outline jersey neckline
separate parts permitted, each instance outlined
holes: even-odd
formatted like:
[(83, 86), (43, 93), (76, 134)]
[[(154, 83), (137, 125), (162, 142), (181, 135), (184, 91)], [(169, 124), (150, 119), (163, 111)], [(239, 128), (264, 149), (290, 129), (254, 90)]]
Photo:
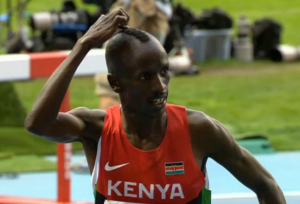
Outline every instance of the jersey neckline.
[(166, 108), (165, 108), (167, 116), (167, 125), (164, 137), (158, 147), (154, 149), (150, 150), (143, 150), (136, 147), (130, 142), (126, 133), (124, 129), (121, 113), (122, 106), (120, 106), (118, 113), (120, 117), (119, 118), (119, 126), (121, 133), (122, 140), (123, 138), (129, 147), (130, 146), (133, 150), (138, 152), (139, 153), (154, 153), (158, 151), (163, 150), (167, 144), (169, 139), (168, 138), (170, 134), (171, 129), (170, 128), (170, 117), (168, 117), (168, 107), (166, 103)]

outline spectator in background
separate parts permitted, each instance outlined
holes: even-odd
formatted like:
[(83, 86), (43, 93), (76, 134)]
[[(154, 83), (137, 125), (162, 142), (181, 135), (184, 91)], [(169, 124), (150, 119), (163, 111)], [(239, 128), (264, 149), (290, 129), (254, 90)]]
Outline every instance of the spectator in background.
[[(109, 12), (112, 12), (121, 7), (128, 12), (129, 16), (131, 17), (128, 26), (132, 28), (136, 28), (142, 30), (147, 31), (158, 39), (162, 45), (164, 44), (166, 37), (169, 31), (169, 25), (168, 21), (172, 15), (172, 5), (170, 0), (117, 0), (112, 6)], [(95, 77), (96, 90), (96, 94), (100, 97), (99, 106), (100, 109), (106, 109), (107, 107), (119, 104), (119, 99), (118, 94), (113, 91), (110, 86), (107, 80), (107, 74), (97, 74)]]

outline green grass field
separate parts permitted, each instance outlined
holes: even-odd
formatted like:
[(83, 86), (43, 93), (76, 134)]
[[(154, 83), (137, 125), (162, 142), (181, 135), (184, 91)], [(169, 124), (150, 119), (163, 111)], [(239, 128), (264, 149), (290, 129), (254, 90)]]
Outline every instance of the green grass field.
[(52, 171), (56, 168), (56, 164), (57, 163), (49, 161), (43, 159), (45, 158), (35, 155), (23, 155), (21, 156), (5, 159), (0, 160), (0, 173), (24, 172), (28, 172), (39, 171), (37, 172), (44, 171)]
[[(249, 132), (264, 133), (268, 135), (272, 146), (275, 150), (300, 150), (300, 135), (299, 120), (300, 110), (299, 106), (300, 96), (299, 91), (300, 63), (277, 64), (269, 62), (258, 62), (246, 64), (230, 61), (228, 62), (211, 62), (201, 65), (203, 71), (201, 75), (189, 77), (185, 76), (173, 78), (170, 84), (170, 96), (168, 102), (183, 105), (193, 109), (201, 110), (225, 124), (232, 132), (236, 136)], [(199, 14), (203, 9), (217, 6), (225, 10), (236, 20), (240, 14), (246, 14), (252, 21), (265, 17), (272, 17), (283, 25), (282, 42), (294, 45), (300, 44), (300, 37), (298, 33), (298, 20), (300, 16), (300, 0), (286, 1), (279, 0), (249, 1), (228, 0), (224, 1), (219, 0), (209, 1), (183, 0), (184, 4)], [(41, 155), (55, 153), (56, 149), (55, 144), (31, 135), (22, 128), (13, 128), (0, 128), (0, 158), (12, 158), (0, 160), (0, 172), (15, 171), (41, 170), (41, 165), (45, 169), (52, 169), (56, 167), (52, 164), (44, 163), (40, 157), (30, 155)], [(98, 100), (94, 93), (94, 85), (92, 77), (74, 78), (71, 87), (71, 102), (73, 108), (81, 106), (92, 108), (97, 108)], [(39, 79), (27, 82), (16, 82), (15, 86), (28, 111), (31, 107), (46, 79)], [(27, 9), (32, 13), (39, 11), (59, 8), (62, 0), (32, 0)], [(94, 11), (96, 7), (83, 5), (80, 0), (74, 0), (79, 6)], [(25, 164), (30, 160), (35, 165), (28, 165), (25, 169), (15, 164)], [(74, 149), (81, 149), (81, 144), (74, 144)]]

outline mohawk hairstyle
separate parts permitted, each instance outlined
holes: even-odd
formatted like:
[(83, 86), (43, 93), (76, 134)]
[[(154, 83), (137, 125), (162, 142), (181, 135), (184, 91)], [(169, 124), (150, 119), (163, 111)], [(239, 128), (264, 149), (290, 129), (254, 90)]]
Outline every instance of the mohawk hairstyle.
[(144, 32), (144, 31), (133, 28), (125, 28), (127, 29), (123, 29), (116, 34), (121, 33), (123, 33), (127, 35), (135, 37), (137, 39), (142, 42), (146, 42), (150, 40), (149, 36)]
[[(106, 47), (105, 57), (108, 70), (109, 73), (114, 73), (118, 72), (118, 67), (122, 67), (122, 53), (128, 49), (130, 43), (132, 43), (132, 38), (134, 38), (138, 40), (138, 41), (142, 43), (150, 41), (150, 37), (148, 36), (146, 32), (133, 28), (126, 28), (114, 34), (117, 36), (110, 40)], [(116, 35), (120, 34), (120, 36)]]

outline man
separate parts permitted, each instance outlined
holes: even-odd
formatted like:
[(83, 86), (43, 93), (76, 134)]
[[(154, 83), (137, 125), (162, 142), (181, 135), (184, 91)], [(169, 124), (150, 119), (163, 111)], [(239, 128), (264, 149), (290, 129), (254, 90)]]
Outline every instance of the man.
[[(275, 204), (281, 204), (286, 203), (282, 192), (274, 179), (266, 169), (246, 150), (239, 146), (225, 127), (216, 120), (199, 111), (185, 109), (185, 107), (166, 104), (168, 93), (168, 84), (170, 80), (167, 55), (160, 43), (152, 36), (144, 32), (126, 27), (129, 17), (124, 10), (120, 9), (106, 16), (102, 16), (77, 43), (68, 57), (57, 69), (47, 81), (26, 119), (25, 124), (27, 130), (34, 134), (51, 141), (62, 143), (81, 142), (83, 146), (92, 176), (93, 185), (95, 189), (95, 203), (198, 203), (205, 204), (210, 201), (205, 194), (205, 179), (203, 170), (209, 156), (227, 169), (240, 181), (255, 192), (260, 203)], [(106, 49), (106, 58), (109, 75), (108, 80), (110, 85), (115, 92), (119, 94), (122, 106), (118, 105), (104, 110), (91, 110), (82, 107), (74, 109), (67, 113), (59, 113), (60, 106), (68, 87), (77, 68), (91, 48), (105, 42), (112, 37)]]
[[(163, 46), (166, 37), (169, 31), (169, 25), (168, 20), (172, 14), (172, 6), (170, 0), (117, 0), (110, 9), (110, 13), (122, 7), (131, 17), (128, 26), (142, 30), (146, 31), (157, 38)], [(98, 107), (101, 109), (105, 109), (111, 106), (119, 104), (119, 97), (117, 93), (112, 90), (107, 80), (107, 74), (100, 73), (95, 75), (94, 79), (95, 81), (95, 92), (100, 98)]]

